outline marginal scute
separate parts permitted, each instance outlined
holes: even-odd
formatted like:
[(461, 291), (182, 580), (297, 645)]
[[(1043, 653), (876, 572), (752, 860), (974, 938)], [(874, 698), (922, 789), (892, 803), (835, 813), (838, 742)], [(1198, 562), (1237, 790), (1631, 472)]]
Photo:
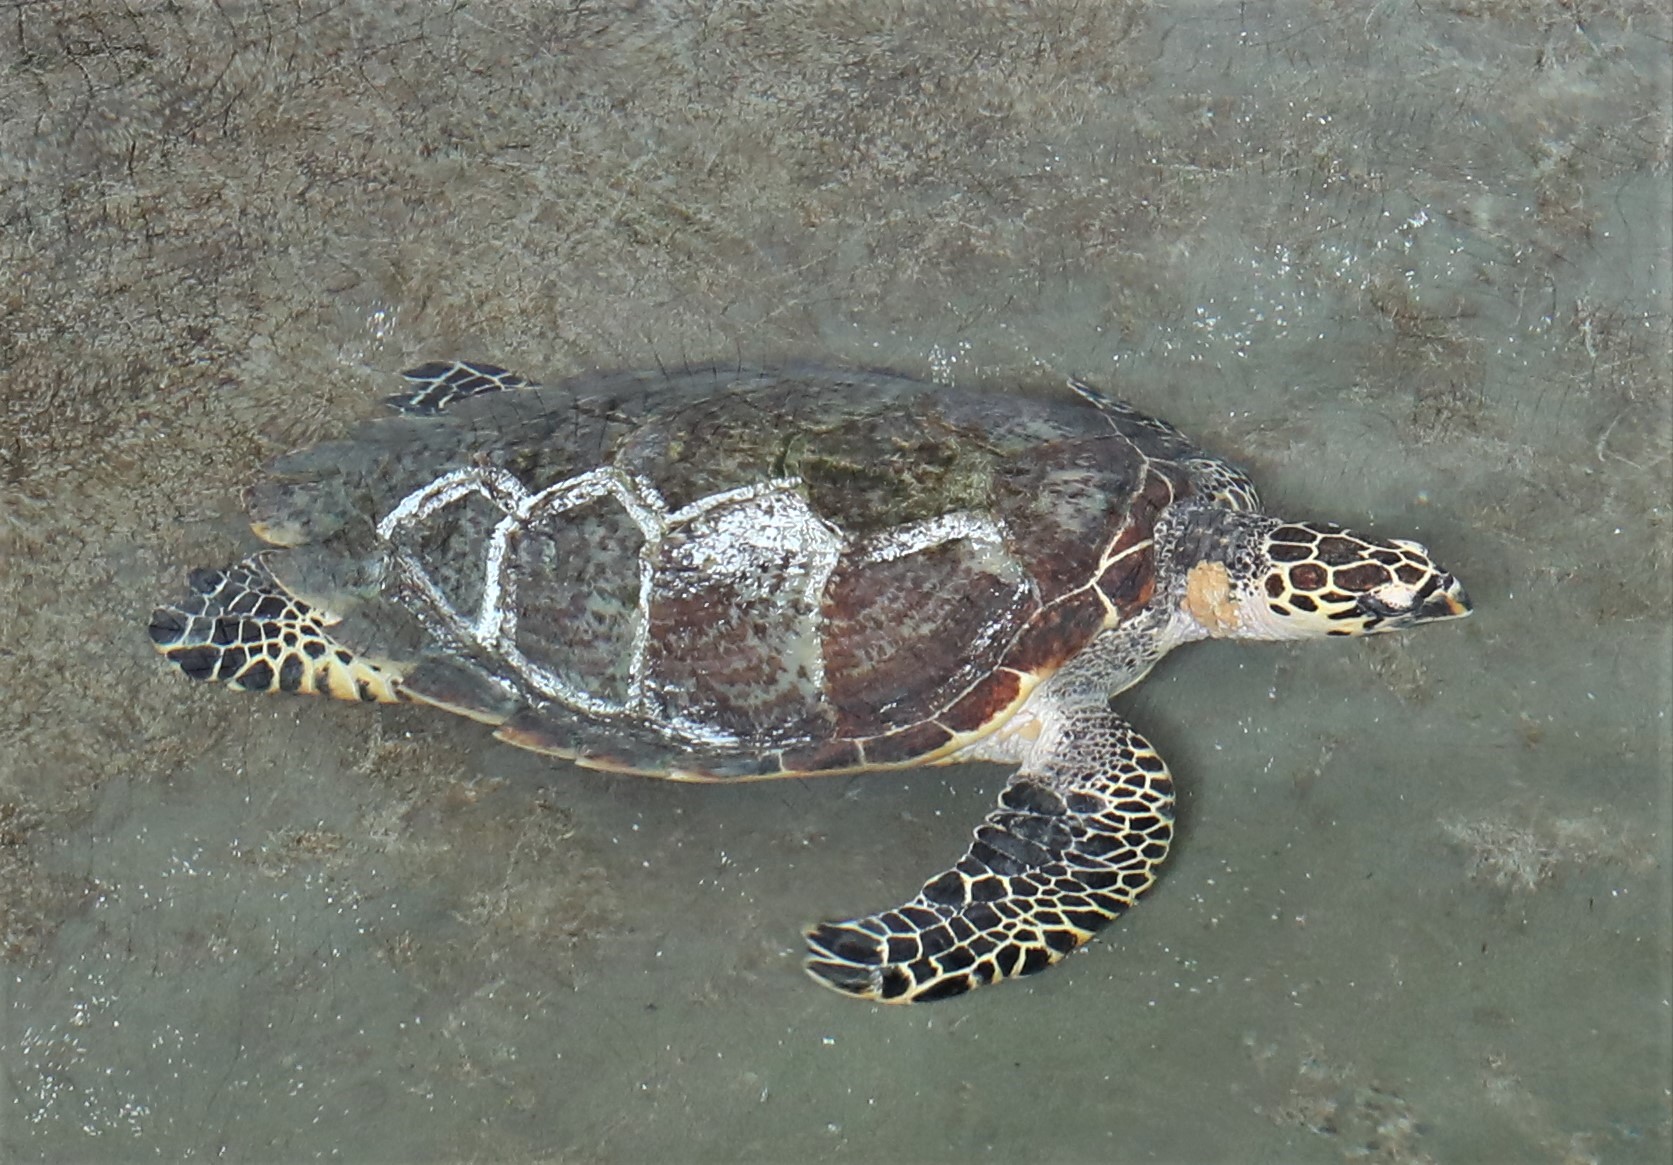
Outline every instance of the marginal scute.
[(403, 690), (411, 698), (475, 720), (496, 725), (503, 723), (519, 709), (521, 702), (512, 689), (471, 661), (432, 653), (403, 677)]
[(866, 758), (856, 740), (838, 739), (814, 744), (785, 749), (780, 755), (783, 770), (787, 773), (812, 773), (848, 770), (863, 767)]
[(1156, 520), (1162, 511), (1189, 491), (1185, 484), (1153, 468), (1146, 478), (1143, 488), (1130, 506), (1130, 520), (1141, 530), (1147, 531), (1153, 528)]
[(863, 743), (867, 760), (871, 765), (898, 765), (926, 758), (952, 743), (954, 735), (938, 723), (926, 722), (879, 737), (867, 739)]

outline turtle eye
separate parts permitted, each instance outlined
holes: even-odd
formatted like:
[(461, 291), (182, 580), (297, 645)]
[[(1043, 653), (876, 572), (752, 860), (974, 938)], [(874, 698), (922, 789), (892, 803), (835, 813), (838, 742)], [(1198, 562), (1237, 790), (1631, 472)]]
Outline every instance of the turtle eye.
[(1359, 596), (1356, 604), (1360, 613), (1378, 619), (1388, 619), (1395, 618), (1410, 610), (1410, 605), (1403, 608), (1398, 608), (1382, 600), (1372, 593), (1367, 593)]
[(1368, 630), (1385, 621), (1396, 627), (1427, 619), (1456, 616), (1467, 610), (1467, 601), (1462, 598), (1462, 588), (1457, 588), (1460, 597), (1455, 601), (1448, 602), (1449, 587), (1457, 586), (1449, 577), (1433, 572), (1419, 585), (1411, 588), (1397, 582), (1358, 595), (1354, 609), (1368, 620)]

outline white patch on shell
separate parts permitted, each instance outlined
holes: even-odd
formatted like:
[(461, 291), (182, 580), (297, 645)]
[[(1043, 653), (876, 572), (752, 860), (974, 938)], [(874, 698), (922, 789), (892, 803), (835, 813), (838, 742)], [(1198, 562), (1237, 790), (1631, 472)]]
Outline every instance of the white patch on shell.
[(950, 542), (968, 541), (977, 546), (999, 549), (1003, 548), (1004, 528), (994, 519), (961, 510), (886, 531), (873, 537), (865, 546), (865, 560), (871, 562), (888, 562)]
[(638, 604), (640, 618), (635, 632), (630, 669), (643, 670), (645, 616), (653, 580), (647, 565), (666, 529), (664, 509), (638, 495), (630, 478), (613, 467), (603, 467), (553, 485), (524, 499), (496, 527), (486, 554), (486, 584), (471, 634), (476, 642), (496, 652), (538, 692), (595, 715), (602, 715), (641, 710), (634, 696), (624, 703), (597, 699), (563, 680), (558, 674), (528, 658), (516, 644), (519, 607), (515, 590), (517, 574), (508, 563), (509, 544), (529, 523), (573, 510), (609, 494), (619, 503), (643, 533)]
[[(527, 658), (517, 646), (516, 575), (509, 558), (510, 543), (532, 519), (571, 510), (608, 494), (615, 496), (649, 540), (660, 537), (664, 527), (659, 512), (643, 503), (623, 473), (608, 467), (594, 470), (532, 494), (510, 473), (490, 466), (449, 471), (407, 495), (378, 522), (377, 533), (390, 544), (393, 561), (404, 580), (423, 597), (426, 613), (440, 620), (447, 635), (461, 642), (474, 643), (502, 657), (535, 691), (595, 715), (620, 714), (631, 707), (588, 695)], [(474, 494), (483, 497), (505, 514), (492, 531), (484, 553), (482, 597), (475, 612), (468, 616), (458, 610), (399, 536), (453, 503)], [(641, 604), (647, 590), (642, 580)]]
[[(826, 588), (846, 546), (842, 533), (818, 516), (798, 490), (800, 478), (784, 478), (709, 495), (669, 515), (661, 562), (669, 569), (655, 581), (659, 592), (676, 598), (709, 590), (716, 583), (726, 584), (743, 604), (769, 600), (787, 590), (794, 591), (800, 616), (815, 633), (802, 639), (798, 658), (785, 663), (804, 667), (813, 690), (823, 689), (825, 679), (822, 646), (817, 633), (817, 615)], [(673, 711), (653, 698), (654, 685), (640, 684), (644, 709), (685, 738), (716, 744), (740, 744), (739, 739), (702, 721)], [(641, 612), (641, 628), (649, 627), (643, 613), (649, 610), (648, 596)]]
[(505, 509), (527, 496), (527, 491), (514, 476), (503, 470), (479, 467), (451, 471), (440, 476), (406, 496), (378, 523), (377, 532), (382, 539), (389, 540), (398, 529), (412, 525), (452, 502), (473, 493), (478, 493)]
[(727, 581), (747, 600), (761, 599), (783, 588), (777, 571), (786, 568), (803, 578), (805, 595), (817, 602), (845, 544), (841, 534), (819, 517), (794, 489), (797, 479), (782, 479), (764, 485), (712, 495), (669, 516), (669, 527), (683, 526), (682, 536), (670, 542), (669, 561), (704, 578)]
[[(745, 601), (763, 599), (793, 586), (801, 609), (816, 615), (831, 577), (850, 545), (842, 532), (817, 515), (800, 492), (800, 478), (781, 478), (712, 494), (672, 512), (651, 482), (606, 465), (532, 493), (507, 471), (481, 466), (450, 471), (406, 495), (377, 523), (377, 534), (389, 544), (395, 571), (420, 598), (420, 615), (438, 621), (442, 635), (497, 656), (534, 692), (597, 718), (627, 715), (654, 721), (690, 743), (716, 746), (739, 745), (741, 739), (704, 721), (668, 712), (648, 671), (651, 602), (659, 592), (675, 594), (681, 575), (730, 584)], [(511, 545), (531, 523), (550, 519), (607, 496), (618, 503), (640, 530), (639, 584), (628, 674), (628, 695), (622, 702), (599, 698), (529, 658), (518, 646), (518, 580)], [(475, 494), (503, 512), (484, 548), (481, 600), (473, 612), (460, 611), (426, 570), (405, 534), (417, 530), (436, 513)], [(959, 540), (1004, 555), (1004, 528), (991, 518), (960, 511), (887, 531), (854, 548), (861, 563), (890, 561)], [(824, 688), (824, 656), (816, 635), (796, 662), (806, 668), (813, 691)]]

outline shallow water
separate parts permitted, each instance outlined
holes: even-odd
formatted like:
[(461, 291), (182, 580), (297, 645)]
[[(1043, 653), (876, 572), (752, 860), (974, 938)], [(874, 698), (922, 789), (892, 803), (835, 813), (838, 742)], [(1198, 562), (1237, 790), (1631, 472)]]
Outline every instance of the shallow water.
[[(494, 8), (24, 6), (6, 23), (1, 290), (0, 793), (0, 1159), (535, 1160), (1664, 1161), (1673, 1145), (1670, 541), (1669, 20), (1653, 6), (1026, 5), (944, 16), (936, 5), (646, 3), (531, 14)], [(463, 720), (190, 688), (150, 655), (142, 626), (185, 568), (245, 551), (236, 496), (258, 460), (367, 416), (406, 364), (446, 355), (495, 359), (538, 375), (732, 355), (885, 365), (959, 384), (1039, 389), (1078, 374), (1164, 416), (1255, 471), (1269, 509), (1424, 539), (1470, 586), (1476, 617), (1402, 638), (1290, 646), (1200, 645), (1177, 653), (1120, 705), (1166, 754), (1182, 788), (1181, 835), (1156, 893), (1085, 952), (1045, 975), (935, 1006), (878, 1009), (819, 991), (798, 972), (800, 924), (895, 903), (958, 852), (1005, 777), (990, 767), (702, 789), (581, 772), (494, 744)]]

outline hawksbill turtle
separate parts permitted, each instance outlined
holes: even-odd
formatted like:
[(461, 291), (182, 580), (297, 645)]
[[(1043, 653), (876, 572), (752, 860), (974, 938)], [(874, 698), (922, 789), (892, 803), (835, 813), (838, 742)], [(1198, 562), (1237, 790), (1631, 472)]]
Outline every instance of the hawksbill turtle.
[(807, 970), (822, 984), (855, 996), (898, 1003), (946, 997), (1057, 963), (1151, 888), (1172, 839), (1174, 792), (1167, 764), (1109, 702), (1178, 645), (1209, 637), (1279, 640), (1380, 633), (1469, 614), (1465, 589), (1417, 543), (1263, 515), (1247, 474), (1160, 422), (1077, 381), (1057, 399), (960, 391), (880, 371), (720, 368), (588, 375), (544, 388), (493, 365), (448, 361), (407, 371), (409, 388), (350, 436), (279, 457), (246, 492), (253, 531), (271, 546), (226, 569), (191, 571), (188, 596), (153, 613), (149, 638), (187, 676), (245, 690), (311, 693), (364, 702), (419, 701), (490, 724), (503, 741), (595, 768), (694, 781), (729, 781), (994, 760), (1016, 768), (964, 855), (900, 907), (807, 930)]

